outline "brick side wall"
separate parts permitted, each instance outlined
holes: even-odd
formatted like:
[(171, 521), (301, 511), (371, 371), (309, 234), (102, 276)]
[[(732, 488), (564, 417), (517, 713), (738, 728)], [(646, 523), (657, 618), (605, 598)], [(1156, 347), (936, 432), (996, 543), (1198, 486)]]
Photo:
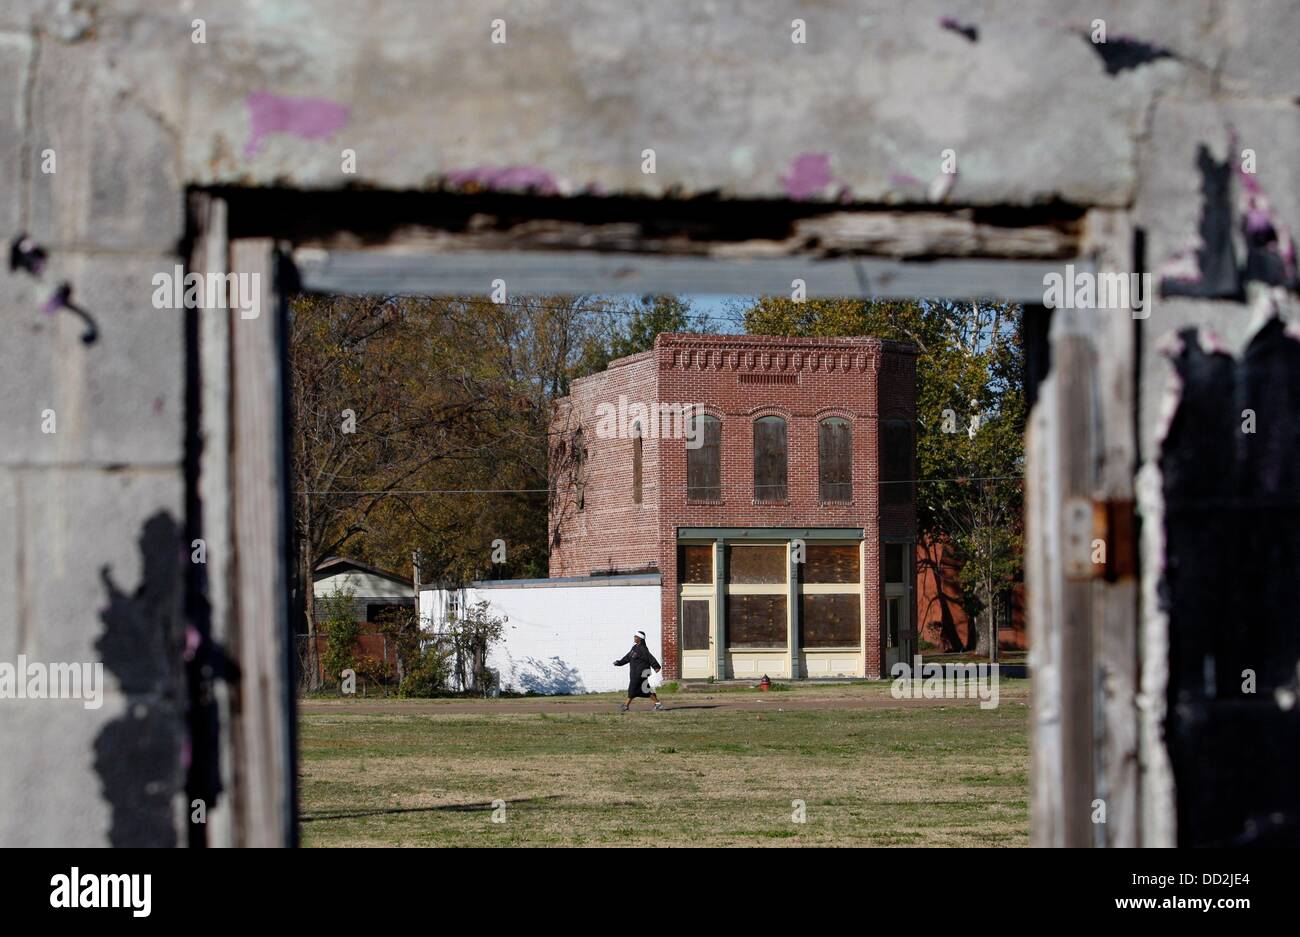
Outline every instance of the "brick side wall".
[[(623, 571), (639, 570), (659, 564), (657, 541), (659, 440), (648, 428), (643, 439), (642, 503), (633, 501), (633, 439), (625, 432), (636, 415), (633, 404), (650, 405), (658, 400), (655, 356), (649, 352), (615, 361), (607, 370), (572, 382), (569, 395), (557, 407), (551, 431), (553, 493), (550, 508), (550, 577), (580, 576), (612, 569)], [(581, 475), (583, 489), (582, 508), (565, 467), (557, 467), (557, 446), (571, 447), (577, 429), (581, 428), (588, 456)], [(618, 415), (621, 394), (628, 399), (621, 426), (599, 418), (608, 411)]]
[[(887, 341), (882, 351), (878, 399), (879, 420), (902, 419), (911, 423), (914, 429), (913, 452), (915, 457), (916, 377), (916, 361), (914, 349)], [(915, 502), (915, 497), (906, 504), (881, 505), (880, 513), (881, 536), (888, 540), (915, 541), (917, 528)], [(913, 459), (913, 476), (917, 475)]]

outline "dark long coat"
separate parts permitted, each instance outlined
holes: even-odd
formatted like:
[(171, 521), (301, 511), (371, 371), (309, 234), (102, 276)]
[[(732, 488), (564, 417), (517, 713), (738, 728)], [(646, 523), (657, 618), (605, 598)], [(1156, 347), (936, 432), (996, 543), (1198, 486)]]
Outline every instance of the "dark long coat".
[(635, 642), (633, 646), (625, 656), (614, 663), (617, 667), (630, 664), (628, 698), (648, 697), (651, 693), (643, 691), (643, 683), (652, 671), (658, 672), (661, 668), (660, 663), (651, 653), (644, 642)]

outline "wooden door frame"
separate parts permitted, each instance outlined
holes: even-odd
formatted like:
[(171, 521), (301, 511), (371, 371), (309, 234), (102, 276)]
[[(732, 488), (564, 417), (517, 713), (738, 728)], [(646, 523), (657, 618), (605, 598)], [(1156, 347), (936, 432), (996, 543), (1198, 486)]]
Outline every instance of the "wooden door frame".
[(256, 317), (241, 315), (238, 301), (193, 311), (191, 360), (199, 371), (186, 379), (198, 387), (189, 397), (197, 406), (186, 416), (199, 441), (188, 482), (197, 492), (191, 528), (200, 531), (207, 552), (206, 590), (199, 605), (206, 608), (205, 636), (223, 673), (211, 682), (219, 727), (215, 750), (204, 755), (215, 759), (223, 794), (207, 807), (206, 846), (291, 846), (297, 843), (296, 720), (291, 583), (292, 504), (289, 494), (286, 335), (287, 306), (276, 242), (266, 237), (230, 238), (227, 202), (196, 192), (189, 205), (197, 230), (189, 255), (191, 272), (217, 276), (236, 275), (232, 287), (245, 275), (258, 291)]
[[(203, 532), (212, 557), (208, 580), (212, 639), (239, 664), (240, 680), (222, 689), (221, 775), (229, 797), (214, 809), (208, 838), (213, 844), (293, 844), (296, 824), (289, 542), (291, 538), (284, 347), (287, 297), (298, 290), (486, 294), (500, 278), (513, 294), (543, 291), (787, 293), (794, 278), (806, 280), (807, 295), (852, 297), (993, 296), (1030, 305), (1042, 302), (1044, 274), (1074, 263), (1081, 270), (1129, 272), (1143, 269), (1127, 212), (1052, 206), (991, 212), (940, 206), (847, 208), (813, 204), (472, 196), (420, 193), (215, 189), (192, 193), (190, 267), (195, 271), (263, 274), (262, 320), (236, 320), (228, 310), (200, 310), (194, 335), (200, 452), (195, 462)], [(1050, 361), (1033, 387), (1026, 437), (1026, 573), (1033, 673), (1032, 839), (1039, 845), (1132, 845), (1144, 842), (1138, 816), (1144, 793), (1138, 770), (1158, 765), (1162, 745), (1147, 715), (1139, 754), (1136, 560), (1129, 557), (1134, 521), (1137, 323), (1127, 314), (1090, 315), (1057, 313), (1044, 342)], [(1085, 514), (1115, 542), (1105, 574), (1083, 576), (1068, 556)], [(1107, 805), (1107, 825), (1086, 820), (1099, 796)]]

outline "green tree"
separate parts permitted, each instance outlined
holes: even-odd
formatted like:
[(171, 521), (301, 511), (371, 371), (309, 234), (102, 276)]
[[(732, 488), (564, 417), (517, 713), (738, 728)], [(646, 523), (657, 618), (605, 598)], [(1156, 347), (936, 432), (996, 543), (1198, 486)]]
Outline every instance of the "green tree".
[(697, 331), (692, 326), (692, 314), (690, 302), (679, 297), (663, 295), (648, 295), (622, 305), (619, 310), (625, 313), (625, 318), (612, 337), (610, 344), (611, 358), (623, 357), (652, 349), (657, 336), (662, 333), (679, 333)]

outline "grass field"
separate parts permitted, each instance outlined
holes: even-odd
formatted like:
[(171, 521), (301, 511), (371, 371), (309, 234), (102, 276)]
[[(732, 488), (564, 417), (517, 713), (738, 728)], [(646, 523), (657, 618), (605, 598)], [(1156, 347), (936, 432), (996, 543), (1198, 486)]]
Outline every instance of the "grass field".
[[(783, 693), (672, 694), (664, 699), (674, 712), (618, 714), (614, 695), (528, 703), (520, 700), (406, 703), (347, 701), (309, 704), (300, 719), (301, 831), (306, 846), (861, 845), (865, 846), (1028, 845), (1028, 681), (1002, 680), (1000, 707), (982, 711), (973, 699), (926, 705), (888, 699), (888, 683), (795, 688)], [(806, 823), (792, 822), (794, 799), (806, 803)], [(503, 822), (493, 822), (493, 801), (506, 801)]]

